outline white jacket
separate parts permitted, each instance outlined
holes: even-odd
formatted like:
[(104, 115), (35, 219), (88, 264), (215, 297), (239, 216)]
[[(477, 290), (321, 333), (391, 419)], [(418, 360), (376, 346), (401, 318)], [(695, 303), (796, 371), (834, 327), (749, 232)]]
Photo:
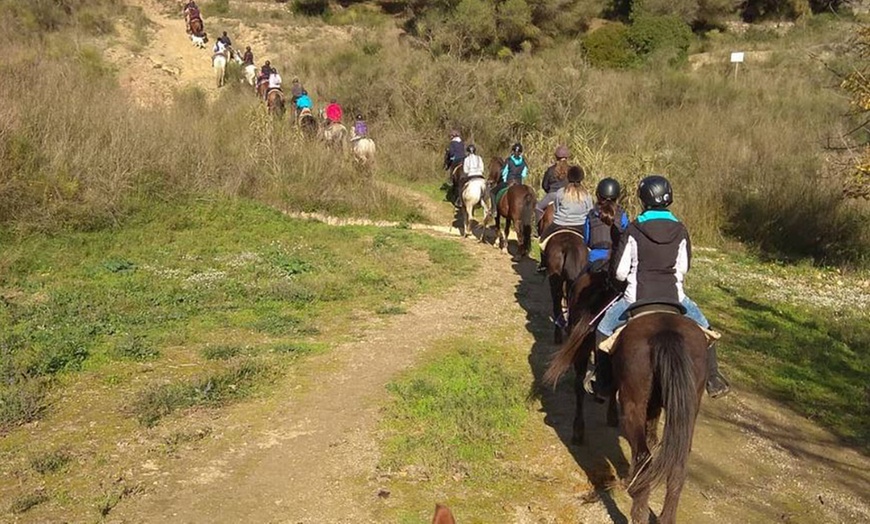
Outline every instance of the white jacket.
[(269, 89), (276, 88), (281, 88), (282, 80), (281, 76), (277, 73), (274, 73), (269, 76)]
[(465, 159), (463, 163), (463, 171), (467, 177), (478, 176), (483, 176), (484, 170), (484, 164), (482, 158), (476, 154), (470, 154)]

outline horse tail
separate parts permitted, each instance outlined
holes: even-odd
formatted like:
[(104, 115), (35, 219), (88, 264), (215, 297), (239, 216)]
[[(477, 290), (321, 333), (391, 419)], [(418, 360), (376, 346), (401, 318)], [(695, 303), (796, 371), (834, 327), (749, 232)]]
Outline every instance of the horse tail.
[(535, 204), (535, 196), (533, 192), (527, 191), (523, 198), (523, 203), (521, 213), (521, 221), (523, 240), (523, 245), (527, 250), (531, 243), (531, 233), (533, 221)]
[(645, 466), (641, 466), (631, 483), (628, 490), (632, 497), (655, 486), (674, 468), (685, 468), (691, 446), (694, 422), (696, 417), (697, 402), (692, 363), (686, 350), (683, 336), (676, 331), (667, 330), (652, 336), (649, 340), (654, 377), (658, 384), (661, 392), (666, 419), (660, 449)]
[(571, 330), (567, 339), (552, 358), (542, 380), (545, 385), (555, 386), (562, 375), (564, 375), (573, 364), (587, 336), (592, 328), (588, 325), (592, 315), (589, 315), (590, 318), (580, 320)]

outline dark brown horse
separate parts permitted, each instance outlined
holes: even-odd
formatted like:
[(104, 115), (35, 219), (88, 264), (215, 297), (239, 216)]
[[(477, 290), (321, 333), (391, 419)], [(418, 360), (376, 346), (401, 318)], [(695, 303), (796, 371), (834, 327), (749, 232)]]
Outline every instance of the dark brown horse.
[(255, 88), (258, 99), (265, 101), (266, 100), (266, 96), (268, 89), (268, 80), (262, 79), (263, 80), (258, 80)]
[[(680, 314), (652, 313), (632, 320), (619, 336), (612, 352), (613, 379), (618, 386), (621, 429), (632, 450), (632, 478), (627, 491), (633, 500), (631, 514), (632, 522), (647, 524), (650, 512), (648, 503), (651, 490), (662, 481), (666, 482), (666, 494), (659, 522), (663, 524), (675, 524), (677, 506), (687, 473), (688, 456), (691, 449), (694, 429), (707, 376), (707, 338), (694, 321)], [(666, 412), (664, 429), (660, 447), (654, 455), (649, 448), (658, 445), (657, 428), (662, 409)]]
[(553, 305), (554, 335), (554, 343), (561, 344), (568, 325), (568, 321), (563, 312), (563, 300), (567, 299), (574, 283), (586, 270), (588, 258), (588, 251), (583, 238), (572, 231), (562, 231), (552, 234), (546, 243), (545, 254), (547, 271)]
[[(531, 246), (531, 235), (534, 218), (534, 210), (537, 198), (534, 190), (525, 184), (509, 182), (509, 186), (505, 194), (497, 204), (497, 208), (492, 214), (495, 218), (495, 226), (498, 233), (498, 246), (503, 251), (507, 251), (507, 239), (509, 235), (511, 223), (514, 222), (518, 243), (517, 259), (528, 254)], [(490, 170), (488, 182), (492, 188), (497, 186), (505, 162), (499, 158), (493, 158), (490, 164)], [(500, 217), (505, 217), (505, 227), (503, 233), (500, 227)], [(486, 227), (489, 217), (484, 219), (484, 228)], [(484, 241), (485, 236), (481, 234), (481, 242)]]
[(195, 17), (190, 19), (188, 23), (188, 27), (189, 33), (195, 36), (199, 37), (203, 36), (203, 32), (204, 28), (203, 22), (200, 17)]
[[(612, 372), (620, 410), (619, 425), (632, 450), (632, 475), (628, 490), (633, 502), (631, 513), (632, 522), (647, 524), (650, 512), (648, 502), (651, 490), (663, 480), (668, 484), (660, 522), (664, 524), (675, 523), (676, 509), (686, 476), (687, 461), (707, 374), (707, 339), (695, 322), (675, 311), (651, 311), (632, 319), (620, 334), (611, 352)], [(573, 364), (576, 374), (577, 413), (575, 417), (573, 441), (580, 445), (584, 439), (583, 404), (584, 392), (582, 383), (588, 358), (594, 348), (594, 316), (618, 295), (608, 284), (606, 274), (584, 274), (575, 284), (569, 306), (571, 331), (568, 340), (554, 357), (544, 377), (544, 382), (552, 384)], [(658, 443), (657, 428), (662, 409), (667, 413), (661, 446), (654, 456), (650, 449)], [(612, 424), (617, 420), (612, 398), (607, 421)]]

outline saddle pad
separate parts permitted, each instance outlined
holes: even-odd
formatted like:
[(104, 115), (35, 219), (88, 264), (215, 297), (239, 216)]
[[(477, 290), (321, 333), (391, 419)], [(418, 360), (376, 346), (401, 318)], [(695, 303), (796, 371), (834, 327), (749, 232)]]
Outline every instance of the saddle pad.
[(510, 186), (509, 186), (500, 190), (496, 195), (496, 208), (498, 207), (501, 200), (507, 192), (509, 190)]
[(582, 241), (583, 237), (579, 232), (569, 229), (561, 229), (552, 233), (543, 239), (539, 242), (541, 251), (544, 251), (549, 240), (554, 237), (562, 233), (569, 233), (579, 237)]

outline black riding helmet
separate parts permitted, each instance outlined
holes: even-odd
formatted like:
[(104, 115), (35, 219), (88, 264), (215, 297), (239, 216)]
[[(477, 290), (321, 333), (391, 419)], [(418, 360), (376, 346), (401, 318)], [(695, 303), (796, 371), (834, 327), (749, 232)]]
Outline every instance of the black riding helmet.
[(638, 195), (643, 204), (645, 209), (666, 208), (673, 202), (673, 192), (670, 184), (667, 179), (659, 175), (651, 175), (642, 179), (638, 187)]
[(470, 154), (475, 154), (476, 152), (476, 146), (473, 144), (469, 144), (466, 149), (466, 151)]
[(518, 155), (522, 154), (523, 152), (523, 147), (521, 143), (516, 143), (512, 146), (511, 150), (513, 154)]
[(610, 200), (614, 201), (618, 199), (621, 191), (620, 184), (615, 179), (607, 177), (601, 180), (597, 185), (596, 194), (600, 200)]

